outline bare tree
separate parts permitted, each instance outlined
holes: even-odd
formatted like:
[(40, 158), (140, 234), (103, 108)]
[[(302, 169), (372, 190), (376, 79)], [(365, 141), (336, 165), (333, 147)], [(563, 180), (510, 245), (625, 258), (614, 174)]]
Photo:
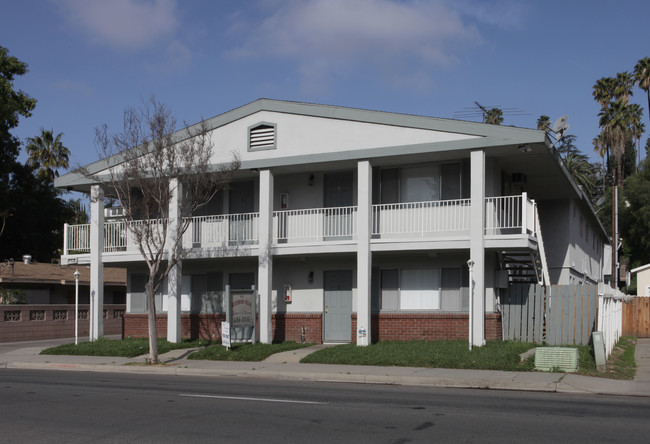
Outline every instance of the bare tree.
[[(107, 195), (118, 199), (124, 211), (125, 224), (148, 268), (145, 290), (148, 310), (149, 363), (156, 364), (158, 360), (155, 295), (172, 269), (187, 252), (182, 246), (183, 233), (188, 229), (191, 217), (198, 209), (207, 204), (214, 195), (230, 181), (240, 164), (238, 156), (233, 154), (232, 160), (224, 164), (212, 165), (211, 158), (214, 146), (207, 125), (204, 121), (175, 132), (176, 122), (168, 107), (152, 98), (138, 109), (130, 108), (125, 110), (123, 133), (109, 134), (106, 124), (96, 130), (96, 143), (100, 157), (109, 164), (104, 172), (92, 175), (92, 179), (105, 186)], [(177, 192), (181, 208), (179, 220), (174, 220), (167, 214)]]

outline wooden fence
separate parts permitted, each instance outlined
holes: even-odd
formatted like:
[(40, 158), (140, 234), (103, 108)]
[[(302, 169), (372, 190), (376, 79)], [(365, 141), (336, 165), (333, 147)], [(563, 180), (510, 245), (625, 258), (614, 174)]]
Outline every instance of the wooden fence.
[(623, 304), (623, 335), (628, 336), (632, 336), (644, 338), (650, 337), (650, 297), (635, 297), (629, 302)]
[(594, 285), (558, 286), (543, 287), (535, 284), (512, 284), (501, 299), (503, 339), (539, 343), (545, 342), (549, 345), (561, 345), (588, 344), (592, 332), (596, 327), (598, 300), (598, 287)]

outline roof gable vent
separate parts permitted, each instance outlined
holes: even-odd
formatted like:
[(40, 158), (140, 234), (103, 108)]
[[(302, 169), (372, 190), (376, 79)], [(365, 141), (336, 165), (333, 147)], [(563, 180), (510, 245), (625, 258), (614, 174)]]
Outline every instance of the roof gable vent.
[(276, 125), (269, 123), (260, 123), (249, 128), (249, 145), (248, 147), (249, 151), (263, 150), (276, 149)]

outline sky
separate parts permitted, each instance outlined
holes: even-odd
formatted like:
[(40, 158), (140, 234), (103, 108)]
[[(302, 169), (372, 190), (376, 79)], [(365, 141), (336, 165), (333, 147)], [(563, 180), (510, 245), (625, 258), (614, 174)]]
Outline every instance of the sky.
[[(552, 123), (562, 115), (569, 115), (569, 133), (577, 136), (577, 147), (596, 162), (591, 141), (598, 133), (598, 105), (592, 98), (592, 88), (597, 79), (633, 69), (638, 60), (650, 55), (650, 0), (533, 1), (519, 0), (145, 0), (0, 0), (0, 45), (29, 66), (29, 73), (14, 80), (14, 87), (38, 100), (32, 117), (20, 119), (20, 125), (11, 132), (22, 140), (39, 135), (41, 127), (63, 134), (63, 143), (71, 150), (71, 169), (99, 159), (94, 142), (95, 128), (107, 124), (110, 131), (120, 131), (125, 107), (136, 107), (151, 96), (168, 105), (179, 123), (193, 124), (261, 98), (306, 102), (446, 118), (481, 121), (475, 103), (504, 109), (504, 124), (534, 129), (540, 114), (548, 115)], [(643, 105), (645, 126), (650, 129), (645, 92), (635, 88), (631, 101)]]

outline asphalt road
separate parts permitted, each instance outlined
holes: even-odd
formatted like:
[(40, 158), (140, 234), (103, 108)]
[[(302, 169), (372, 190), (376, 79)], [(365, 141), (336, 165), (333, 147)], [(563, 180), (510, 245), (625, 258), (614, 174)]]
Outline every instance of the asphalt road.
[(571, 395), (566, 394), (480, 390), (457, 390), (414, 387), (220, 378), (1, 369), (0, 374), (0, 442), (157, 442), (251, 442), (274, 443), (301, 442), (317, 443), (496, 442), (648, 442), (650, 434), (650, 398)]

